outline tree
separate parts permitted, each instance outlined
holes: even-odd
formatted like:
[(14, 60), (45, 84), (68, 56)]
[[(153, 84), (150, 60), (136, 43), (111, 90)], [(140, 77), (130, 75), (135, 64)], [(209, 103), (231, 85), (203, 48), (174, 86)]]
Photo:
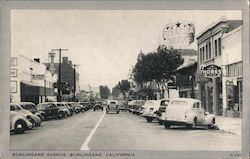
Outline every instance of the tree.
[(133, 76), (133, 80), (141, 86), (141, 89), (145, 83), (151, 82), (155, 81), (158, 85), (158, 89), (166, 87), (164, 88), (168, 88), (164, 85), (171, 79), (173, 79), (174, 71), (182, 64), (183, 64), (184, 60), (181, 56), (177, 51), (178, 50), (170, 49), (163, 45), (161, 45), (157, 48), (156, 52), (152, 52), (145, 54), (141, 52), (139, 54), (137, 58), (137, 62), (132, 72)]
[(121, 80), (123, 81), (119, 81), (117, 85), (117, 88), (120, 90), (124, 97), (125, 99), (125, 94), (128, 93), (129, 89), (130, 91), (130, 82), (127, 80)]
[(120, 89), (116, 86), (112, 88), (112, 94), (113, 98), (115, 98), (119, 97), (119, 96), (121, 93)]
[(108, 86), (105, 86), (101, 85), (100, 87), (99, 85), (100, 97), (104, 99), (108, 99), (108, 98), (110, 95), (110, 88), (109, 90)]

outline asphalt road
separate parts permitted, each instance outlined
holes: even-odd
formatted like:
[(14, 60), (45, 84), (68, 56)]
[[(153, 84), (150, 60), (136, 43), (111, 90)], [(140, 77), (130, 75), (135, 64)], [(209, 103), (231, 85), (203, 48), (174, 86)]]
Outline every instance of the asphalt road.
[(238, 135), (218, 130), (208, 130), (203, 128), (187, 129), (184, 127), (177, 127), (170, 129), (166, 129), (155, 122), (151, 123), (147, 123), (143, 117), (126, 112), (121, 112), (118, 114), (105, 114), (105, 111), (99, 111), (95, 112), (91, 110), (90, 111), (72, 116), (61, 120), (52, 120), (43, 122), (41, 127), (37, 127), (32, 130), (26, 131), (25, 134), (16, 135), (14, 134), (10, 136), (11, 146), (11, 150), (183, 150), (200, 150), (231, 151), (229, 150), (237, 151), (241, 151), (241, 137)]

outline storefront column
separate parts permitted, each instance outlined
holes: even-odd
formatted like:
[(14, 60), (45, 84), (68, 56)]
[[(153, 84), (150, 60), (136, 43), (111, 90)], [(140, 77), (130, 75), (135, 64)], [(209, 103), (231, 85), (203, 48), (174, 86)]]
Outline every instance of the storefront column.
[(206, 109), (207, 112), (212, 113), (212, 108), (211, 103), (210, 99), (211, 101), (209, 94), (210, 94), (208, 84), (205, 84), (205, 95)]
[(217, 78), (215, 78), (217, 77), (213, 78), (213, 113), (214, 115), (218, 115), (218, 89), (217, 82)]
[(201, 100), (202, 102), (202, 93), (201, 82), (200, 80), (197, 84), (198, 88), (197, 99)]
[(223, 116), (227, 116), (228, 104), (228, 93), (227, 82), (226, 84), (227, 78), (226, 77), (222, 77), (222, 95), (223, 99), (222, 100), (223, 104), (222, 102), (223, 107), (222, 114)]

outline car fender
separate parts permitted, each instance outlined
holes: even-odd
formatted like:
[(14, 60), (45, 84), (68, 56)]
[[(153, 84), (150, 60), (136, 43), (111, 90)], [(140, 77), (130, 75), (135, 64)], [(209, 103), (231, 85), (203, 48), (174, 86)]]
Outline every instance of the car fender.
[(216, 117), (212, 114), (209, 114), (205, 116), (204, 119), (204, 125), (208, 125), (213, 124), (213, 119)]
[(15, 123), (19, 120), (23, 121), (23, 123), (25, 123), (26, 130), (28, 127), (28, 125), (32, 125), (29, 121), (22, 116), (21, 115), (19, 116), (20, 115), (13, 117), (13, 119), (11, 125), (12, 125), (11, 129), (14, 129), (15, 125)]
[(187, 116), (185, 118), (188, 124), (192, 124), (194, 120), (194, 118), (197, 116), (193, 113), (189, 113), (185, 115)]

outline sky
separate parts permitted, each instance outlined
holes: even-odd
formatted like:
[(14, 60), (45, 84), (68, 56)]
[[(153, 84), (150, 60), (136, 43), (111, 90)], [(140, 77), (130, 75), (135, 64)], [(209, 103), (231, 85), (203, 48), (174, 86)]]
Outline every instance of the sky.
[[(176, 23), (179, 21), (191, 21), (195, 26), (196, 36), (210, 25), (225, 15), (229, 19), (242, 19), (241, 11), (195, 10), (191, 11), (185, 10), (110, 10), (11, 10), (11, 55), (16, 55), (21, 54), (30, 58), (41, 58), (42, 62), (48, 62), (48, 53), (53, 49), (63, 48), (69, 51), (62, 51), (62, 56), (68, 56), (73, 63), (81, 65), (77, 69), (80, 75), (80, 88), (88, 85), (95, 87), (102, 85), (108, 85), (111, 90), (120, 80), (128, 79), (131, 68), (136, 64), (136, 59), (140, 50), (145, 53), (155, 51), (160, 44), (164, 44), (161, 34), (165, 26), (170, 23)], [(196, 40), (188, 47), (197, 50), (197, 45)], [(55, 52), (57, 57), (54, 61), (58, 61), (58, 52)]]

